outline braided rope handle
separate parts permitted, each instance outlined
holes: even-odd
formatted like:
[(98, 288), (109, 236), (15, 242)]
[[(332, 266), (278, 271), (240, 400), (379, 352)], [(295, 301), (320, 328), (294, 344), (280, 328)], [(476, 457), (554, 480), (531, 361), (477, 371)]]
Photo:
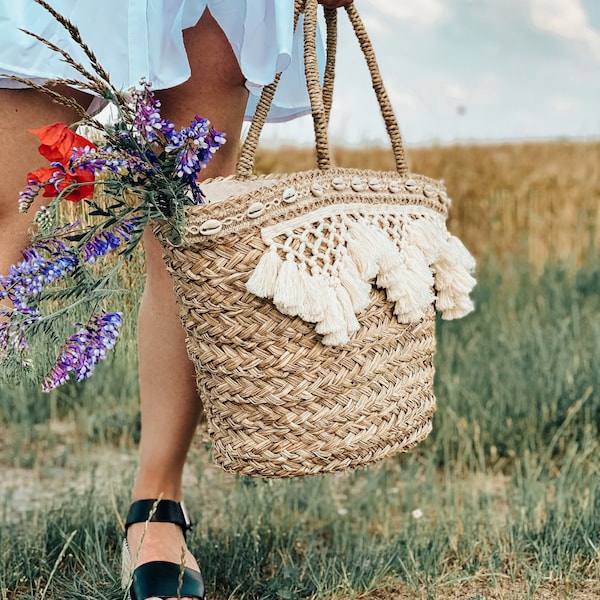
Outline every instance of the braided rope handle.
[[(316, 37), (318, 0), (295, 0), (294, 29), (296, 28), (300, 14), (304, 11), (304, 52), (305, 72), (314, 126), (318, 168), (323, 170), (331, 167), (328, 137), (328, 127), (333, 94), (337, 37), (337, 11), (333, 9), (324, 9), (327, 28), (327, 52), (323, 88), (320, 85), (316, 51)], [(345, 9), (359, 43), (370, 73), (372, 83), (391, 144), (397, 172), (403, 177), (408, 171), (402, 138), (393, 110), (380, 73), (369, 37), (354, 5), (350, 4)], [(272, 83), (264, 87), (239, 157), (236, 174), (239, 179), (251, 177), (259, 138), (267, 118), (281, 75), (279, 72)]]

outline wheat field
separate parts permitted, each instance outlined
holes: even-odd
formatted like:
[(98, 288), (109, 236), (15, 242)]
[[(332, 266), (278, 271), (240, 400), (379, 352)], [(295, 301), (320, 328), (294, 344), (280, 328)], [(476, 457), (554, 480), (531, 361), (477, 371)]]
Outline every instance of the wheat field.
[[(510, 255), (523, 257), (540, 269), (549, 260), (570, 260), (579, 265), (589, 254), (590, 249), (600, 246), (600, 177), (598, 173), (600, 162), (600, 143), (558, 142), (487, 145), (462, 145), (415, 148), (407, 150), (410, 171), (444, 180), (449, 195), (453, 200), (448, 229), (461, 238), (477, 258), (489, 254), (499, 257)], [(279, 148), (272, 151), (264, 150), (258, 154), (256, 165), (259, 172), (285, 172), (314, 168), (313, 151), (290, 148)], [(393, 157), (387, 148), (368, 148), (356, 149), (339, 148), (332, 153), (338, 166), (386, 170), (393, 170)]]

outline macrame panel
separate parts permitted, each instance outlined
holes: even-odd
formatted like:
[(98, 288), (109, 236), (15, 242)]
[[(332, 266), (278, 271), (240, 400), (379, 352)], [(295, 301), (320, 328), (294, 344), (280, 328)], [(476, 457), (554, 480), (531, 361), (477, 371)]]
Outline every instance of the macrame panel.
[(341, 204), (325, 207), (261, 230), (261, 236), (267, 248), (246, 285), (248, 291), (260, 297), (272, 299), (277, 309), (284, 314), (299, 317), (315, 326), (325, 345), (345, 344), (360, 326), (357, 316), (369, 305), (372, 285), (385, 290), (387, 299), (394, 303), (394, 313), (400, 323), (416, 322), (424, 318), (428, 307), (434, 303), (446, 318), (459, 318), (474, 309), (468, 294), (476, 282), (470, 274), (474, 267), (474, 260), (458, 239), (447, 233), (444, 219), (438, 212), (422, 207), (406, 205)]

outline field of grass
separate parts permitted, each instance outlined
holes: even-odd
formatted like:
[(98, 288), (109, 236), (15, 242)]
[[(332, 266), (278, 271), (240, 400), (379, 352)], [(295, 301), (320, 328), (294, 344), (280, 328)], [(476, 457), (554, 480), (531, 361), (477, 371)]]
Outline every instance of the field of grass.
[[(439, 322), (436, 385), (438, 407), (432, 435), (411, 453), (353, 473), (286, 481), (248, 480), (223, 473), (210, 463), (210, 451), (200, 434), (190, 455), (186, 477), (186, 501), (197, 522), (189, 543), (201, 564), (211, 599), (327, 600), (456, 599), (600, 599), (600, 208), (600, 143), (559, 143), (415, 149), (410, 152), (412, 170), (443, 178), (454, 201), (449, 226), (478, 257), (477, 312), (458, 322)], [(72, 384), (47, 396), (27, 386), (0, 386), (0, 599), (123, 599), (118, 583), (119, 549), (139, 434), (134, 319), (130, 318), (117, 351), (86, 384)], [(261, 153), (257, 168), (266, 171), (289, 171), (312, 166), (310, 155), (294, 150)], [(391, 160), (385, 151), (338, 150), (338, 161), (344, 165), (389, 168)], [(131, 280), (140, 287), (139, 265), (132, 269)]]

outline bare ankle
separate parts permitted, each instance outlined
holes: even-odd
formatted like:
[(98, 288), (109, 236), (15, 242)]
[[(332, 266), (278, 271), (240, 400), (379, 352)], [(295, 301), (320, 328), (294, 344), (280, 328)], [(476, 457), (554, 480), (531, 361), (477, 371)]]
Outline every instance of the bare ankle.
[(177, 502), (181, 501), (183, 496), (181, 483), (176, 482), (152, 481), (145, 481), (138, 478), (133, 487), (131, 493), (131, 502), (144, 499), (150, 499), (173, 500)]

